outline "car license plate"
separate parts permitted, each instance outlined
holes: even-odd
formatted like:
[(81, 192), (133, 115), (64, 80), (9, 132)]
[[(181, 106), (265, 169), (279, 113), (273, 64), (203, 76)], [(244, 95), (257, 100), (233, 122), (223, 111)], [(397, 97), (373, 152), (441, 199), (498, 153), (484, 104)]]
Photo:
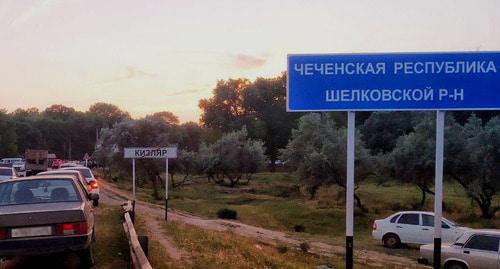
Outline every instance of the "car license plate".
[(53, 231), (51, 226), (42, 226), (40, 227), (19, 228), (12, 229), (11, 232), (11, 237), (14, 238), (24, 237), (45, 236), (52, 235)]

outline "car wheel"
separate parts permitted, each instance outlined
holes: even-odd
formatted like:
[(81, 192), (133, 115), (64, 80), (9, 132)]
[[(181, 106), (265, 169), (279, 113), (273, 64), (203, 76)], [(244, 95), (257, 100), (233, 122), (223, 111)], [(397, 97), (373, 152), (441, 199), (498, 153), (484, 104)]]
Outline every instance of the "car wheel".
[(86, 249), (79, 253), (80, 259), (80, 268), (83, 269), (89, 269), (93, 266), (95, 262), (94, 257), (93, 244), (92, 244)]
[(397, 235), (393, 234), (388, 234), (383, 237), (383, 243), (386, 248), (391, 248), (391, 249), (399, 247), (399, 246), (401, 243), (400, 239)]
[(448, 269), (467, 269), (467, 268), (463, 263), (457, 262), (450, 262), (445, 265), (445, 268)]

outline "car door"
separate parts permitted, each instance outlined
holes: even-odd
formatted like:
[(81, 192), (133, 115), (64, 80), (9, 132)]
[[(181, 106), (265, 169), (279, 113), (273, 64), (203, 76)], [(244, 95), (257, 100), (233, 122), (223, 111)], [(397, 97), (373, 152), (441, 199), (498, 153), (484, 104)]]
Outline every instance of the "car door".
[[(429, 244), (433, 243), (434, 239), (434, 215), (422, 213), (424, 214), (421, 214), (422, 218), (421, 225), (422, 223), (421, 232), (421, 236), (417, 239), (419, 239), (421, 244)], [(451, 226), (444, 221), (442, 221), (442, 242), (446, 243), (455, 241), (459, 235), (456, 232), (456, 228)]]
[(486, 235), (476, 234), (471, 237), (464, 246), (462, 250), (462, 258), (469, 263), (470, 268), (485, 269), (497, 268), (498, 264), (499, 254), (499, 247), (500, 237), (492, 235)]
[(420, 229), (420, 235), (418, 239), (418, 243), (423, 244), (429, 244), (433, 243), (434, 235), (434, 216), (430, 214), (421, 214), (422, 219)]
[(403, 213), (398, 220), (395, 227), (395, 231), (399, 236), (402, 243), (418, 243), (419, 232), (420, 224), (420, 214), (416, 213)]

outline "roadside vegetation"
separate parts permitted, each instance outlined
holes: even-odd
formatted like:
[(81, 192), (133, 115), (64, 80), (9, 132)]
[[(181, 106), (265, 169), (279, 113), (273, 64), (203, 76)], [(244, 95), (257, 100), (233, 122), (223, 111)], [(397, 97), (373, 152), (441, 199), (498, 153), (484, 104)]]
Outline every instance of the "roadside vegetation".
[[(314, 239), (338, 245), (344, 244), (345, 236), (345, 192), (333, 186), (320, 188), (315, 199), (311, 200), (307, 191), (300, 183), (297, 175), (293, 173), (259, 173), (254, 176), (254, 180), (248, 185), (232, 188), (216, 185), (201, 177), (196, 178), (180, 187), (170, 190), (170, 208), (188, 212), (208, 218), (217, 218), (220, 210), (225, 208), (237, 211), (237, 221), (266, 228), (292, 233), (307, 240)], [(376, 250), (392, 254), (397, 253), (415, 257), (419, 254), (417, 249), (386, 250), (381, 243), (371, 238), (371, 227), (375, 219), (384, 218), (395, 212), (403, 210), (420, 210), (420, 190), (412, 184), (390, 181), (380, 184), (372, 179), (359, 184), (358, 193), (365, 202), (367, 211), (356, 209), (355, 214), (355, 248)], [(481, 213), (470, 198), (466, 196), (462, 188), (456, 182), (450, 181), (444, 184), (444, 216), (463, 225), (478, 228), (500, 228), (500, 218), (486, 219), (480, 217)], [(150, 185), (145, 184), (137, 188), (138, 198), (152, 203), (162, 204), (162, 200), (155, 200)], [(121, 180), (116, 185), (125, 190), (131, 191), (130, 180)], [(422, 210), (433, 211), (433, 199), (427, 199)], [(494, 203), (500, 203), (500, 196), (494, 196)], [(295, 231), (299, 227), (300, 232)]]
[(104, 269), (127, 268), (129, 263), (129, 248), (126, 236), (124, 234), (121, 219), (121, 209), (118, 207), (101, 203), (98, 208), (94, 211), (95, 213), (96, 240), (95, 251), (96, 265), (92, 268), (100, 269)]
[[(174, 269), (193, 268), (207, 269), (214, 268), (288, 268), (315, 268), (320, 265), (325, 265), (331, 268), (344, 268), (344, 263), (341, 257), (328, 257), (307, 253), (306, 248), (295, 248), (277, 243), (271, 244), (229, 233), (210, 231), (204, 230), (193, 226), (171, 221), (167, 224), (163, 224), (163, 231), (165, 235), (172, 239), (176, 246), (182, 250), (188, 256), (183, 258), (182, 262), (176, 261), (165, 255), (165, 251), (155, 238), (150, 238), (149, 259), (155, 269), (170, 268)], [(136, 225), (140, 233), (144, 231), (144, 219), (138, 214), (139, 219)], [(363, 268), (377, 268), (362, 264)]]

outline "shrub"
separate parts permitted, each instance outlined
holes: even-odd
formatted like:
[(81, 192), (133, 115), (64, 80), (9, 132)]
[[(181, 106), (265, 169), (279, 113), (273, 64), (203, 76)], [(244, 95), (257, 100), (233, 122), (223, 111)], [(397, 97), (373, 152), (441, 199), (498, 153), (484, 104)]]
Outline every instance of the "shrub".
[(299, 247), (304, 253), (308, 253), (310, 249), (310, 245), (306, 242), (304, 242), (300, 244)]
[(305, 232), (305, 226), (302, 224), (297, 224), (295, 225), (294, 226), (294, 231), (297, 232)]
[(288, 247), (284, 245), (282, 246), (278, 246), (277, 248), (278, 252), (283, 254), (287, 252), (288, 251)]
[(223, 219), (237, 219), (237, 211), (232, 209), (224, 208), (225, 209), (220, 209), (217, 213), (218, 218)]

